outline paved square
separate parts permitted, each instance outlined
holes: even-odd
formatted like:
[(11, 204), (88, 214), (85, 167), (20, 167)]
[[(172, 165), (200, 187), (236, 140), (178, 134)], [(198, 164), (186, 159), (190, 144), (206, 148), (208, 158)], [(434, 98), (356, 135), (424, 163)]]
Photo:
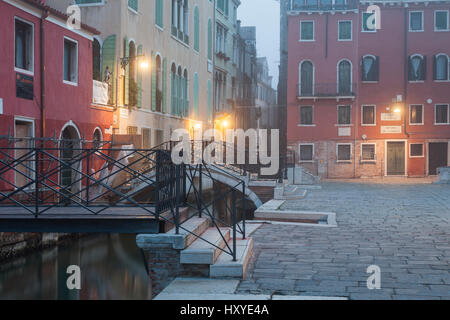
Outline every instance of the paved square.
[[(437, 185), (400, 182), (385, 183), (356, 181), (351, 182), (329, 181), (322, 183), (323, 190), (311, 190), (305, 199), (286, 202), (282, 209), (288, 209), (337, 212), (338, 228), (328, 228), (286, 225), (265, 225), (253, 235), (255, 250), (253, 261), (247, 279), (241, 282), (236, 293), (324, 296), (339, 296), (354, 299), (450, 299), (450, 185)], [(366, 271), (369, 265), (378, 265), (381, 269), (381, 290), (370, 290), (366, 287), (369, 275)]]

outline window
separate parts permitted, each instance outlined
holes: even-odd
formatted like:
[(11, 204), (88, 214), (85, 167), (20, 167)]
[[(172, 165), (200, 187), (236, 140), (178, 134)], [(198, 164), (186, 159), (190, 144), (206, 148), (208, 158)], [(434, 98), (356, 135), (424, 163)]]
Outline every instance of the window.
[(351, 152), (352, 148), (351, 144), (337, 144), (337, 161), (351, 161)]
[(92, 46), (93, 50), (93, 79), (97, 81), (102, 81), (101, 62), (101, 46), (98, 40), (94, 38)]
[(311, 61), (305, 61), (301, 63), (300, 68), (300, 96), (313, 96), (313, 92), (314, 72), (314, 67)]
[(172, 36), (176, 37), (179, 40), (189, 45), (189, 5), (188, 0), (172, 0), (172, 31), (171, 29)]
[(371, 56), (367, 55), (369, 56), (364, 56), (362, 60), (362, 81), (372, 81), (374, 82), (379, 81), (379, 57)]
[(414, 11), (409, 13), (409, 31), (415, 32), (419, 31), (423, 31), (423, 12), (421, 11)]
[(416, 124), (422, 125), (424, 124), (423, 119), (423, 105), (411, 105), (410, 108), (410, 124), (413, 125), (418, 125)]
[(302, 162), (309, 162), (313, 161), (314, 157), (314, 145), (312, 144), (300, 144), (299, 147), (299, 160)]
[(449, 29), (449, 11), (435, 11), (435, 31), (448, 31)]
[(226, 53), (227, 43), (227, 36), (228, 30), (224, 27), (221, 24), (217, 23), (216, 28), (216, 53), (221, 53), (225, 54)]
[(314, 22), (312, 21), (301, 21), (300, 24), (300, 40), (303, 41), (314, 41)]
[(31, 72), (35, 71), (34, 70), (34, 26), (31, 24), (17, 18), (15, 20), (15, 67), (19, 69)]
[(338, 124), (341, 125), (350, 125), (351, 123), (351, 106), (347, 105), (345, 106), (338, 106)]
[(448, 56), (444, 54), (439, 54), (434, 57), (434, 80), (446, 81), (450, 81), (449, 73), (450, 75), (450, 61)]
[(435, 124), (449, 124), (449, 105), (444, 104), (440, 104), (435, 106)]
[(424, 81), (426, 78), (426, 57), (424, 56), (418, 55), (414, 55), (409, 57), (409, 81)]
[(339, 62), (338, 67), (338, 93), (339, 95), (348, 96), (352, 95), (352, 83), (351, 85), (352, 77), (352, 70), (351, 63), (347, 60), (343, 60)]
[(411, 158), (418, 157), (423, 157), (424, 155), (424, 146), (423, 144), (413, 143), (411, 144), (410, 145), (410, 156)]
[(64, 81), (77, 84), (78, 80), (78, 43), (74, 41), (64, 37), (64, 77)]
[(376, 123), (375, 110), (375, 106), (368, 105), (364, 105), (363, 107), (362, 105), (362, 125), (375, 125)]
[(374, 12), (363, 12), (362, 17), (362, 31), (365, 32), (376, 32), (376, 13)]
[(138, 133), (138, 128), (135, 126), (128, 126), (127, 129), (127, 135), (137, 135)]
[(301, 106), (300, 109), (300, 124), (303, 125), (313, 125), (313, 106)]
[(213, 50), (213, 30), (212, 23), (211, 19), (208, 19), (208, 23), (207, 38), (208, 47), (207, 50), (207, 54), (208, 60), (212, 60)]
[(361, 160), (364, 161), (376, 161), (376, 144), (362, 144), (361, 147)]
[(351, 41), (352, 39), (352, 21), (339, 21), (338, 24), (338, 40), (341, 41)]
[(229, 0), (217, 0), (217, 7), (220, 11), (226, 15), (228, 15), (229, 11)]
[(163, 4), (164, 0), (156, 0), (155, 3), (155, 24), (160, 27), (163, 28), (163, 19), (164, 11)]
[(136, 12), (138, 12), (138, 0), (128, 0), (128, 8)]

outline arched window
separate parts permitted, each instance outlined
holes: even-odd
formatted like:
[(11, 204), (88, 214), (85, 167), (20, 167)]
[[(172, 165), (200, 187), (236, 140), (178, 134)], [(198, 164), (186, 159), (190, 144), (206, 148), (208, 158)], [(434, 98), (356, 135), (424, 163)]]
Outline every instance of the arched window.
[(300, 96), (311, 96), (315, 93), (313, 91), (314, 73), (314, 67), (311, 61), (303, 61), (300, 65)]
[(343, 60), (339, 62), (338, 67), (338, 94), (341, 95), (351, 95), (352, 91), (351, 89), (352, 87), (351, 83), (352, 79), (352, 70), (351, 63), (347, 60)]
[(102, 77), (101, 58), (101, 47), (100, 42), (96, 39), (94, 38), (92, 46), (93, 50), (93, 79), (97, 81), (103, 81)]
[(362, 64), (362, 81), (378, 81), (379, 79), (379, 58), (374, 56), (368, 55), (363, 57)]
[(138, 90), (139, 92), (137, 81), (136, 82), (137, 76), (137, 67), (136, 50), (136, 46), (134, 42), (130, 40), (129, 47), (129, 89), (128, 87), (129, 93), (128, 91), (129, 99), (129, 106), (137, 106), (138, 102)]
[(424, 57), (420, 55), (414, 55), (409, 58), (409, 81), (421, 81), (425, 80), (426, 76), (426, 57)]
[(156, 0), (155, 3), (155, 24), (162, 28), (163, 26), (163, 11), (164, 13), (163, 4), (164, 0)]
[(189, 105), (188, 86), (188, 73), (186, 69), (185, 68), (183, 75), (183, 79), (182, 83), (183, 89), (183, 103), (184, 101), (183, 108), (183, 116), (187, 117), (189, 114)]
[(434, 80), (439, 80), (443, 81), (450, 80), (449, 74), (450, 72), (450, 64), (449, 57), (444, 54), (440, 54), (435, 56), (434, 65)]
[(198, 6), (195, 6), (194, 13), (194, 50), (199, 51), (200, 43), (199, 37), (200, 33), (199, 11), (199, 10)]
[(100, 148), (100, 145), (103, 138), (102, 137), (102, 133), (99, 127), (94, 130), (93, 137), (93, 149), (96, 150)]
[(180, 65), (177, 70), (177, 94), (178, 92), (177, 99), (178, 103), (177, 108), (177, 115), (180, 116), (182, 115), (183, 111), (183, 107), (184, 103), (183, 99), (184, 93), (183, 91), (182, 70)]

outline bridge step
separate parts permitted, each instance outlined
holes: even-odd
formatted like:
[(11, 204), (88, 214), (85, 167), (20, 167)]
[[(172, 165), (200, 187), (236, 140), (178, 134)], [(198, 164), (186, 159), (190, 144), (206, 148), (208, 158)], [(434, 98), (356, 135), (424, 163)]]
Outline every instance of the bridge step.
[(176, 234), (176, 230), (172, 229), (166, 233), (156, 234), (139, 234), (136, 240), (138, 247), (144, 249), (148, 250), (152, 250), (154, 244), (171, 244), (173, 249), (179, 250), (183, 250), (188, 247), (197, 239), (196, 235), (200, 235), (208, 229), (210, 225), (210, 221), (206, 218), (202, 218), (194, 217), (183, 224), (179, 231), (179, 234)]
[(211, 265), (215, 263), (219, 257), (222, 251), (220, 250), (226, 247), (226, 243), (230, 241), (230, 233), (231, 233), (229, 228), (220, 228), (220, 232), (215, 228), (210, 228), (201, 235), (202, 239), (198, 239), (193, 242), (189, 247), (181, 252), (180, 261), (183, 264), (196, 264)]
[[(210, 266), (210, 278), (229, 278), (242, 279), (244, 278), (250, 262), (251, 257), (253, 253), (253, 242), (252, 237), (244, 240), (237, 240), (237, 261), (233, 261), (233, 259), (231, 255), (224, 253), (221, 254), (215, 264)], [(229, 244), (232, 248), (232, 241), (229, 241)]]

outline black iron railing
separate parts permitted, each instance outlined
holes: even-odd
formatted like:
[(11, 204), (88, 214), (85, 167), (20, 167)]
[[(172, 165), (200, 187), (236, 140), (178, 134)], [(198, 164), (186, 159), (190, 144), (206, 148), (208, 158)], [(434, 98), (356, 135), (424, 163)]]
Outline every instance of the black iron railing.
[[(236, 182), (230, 186), (221, 182), (211, 171), (214, 166), (203, 161), (199, 164), (175, 164), (172, 160), (172, 152), (175, 142), (168, 142), (151, 149), (117, 148), (108, 143), (93, 143), (88, 145), (77, 140), (64, 140), (47, 143), (32, 139), (22, 148), (14, 141), (5, 144), (0, 142), (0, 214), (9, 212), (8, 208), (17, 208), (37, 219), (45, 214), (56, 213), (63, 216), (66, 208), (77, 208), (76, 213), (96, 216), (107, 213), (110, 208), (132, 208), (135, 216), (152, 216), (156, 219), (174, 224), (177, 234), (181, 230), (191, 233), (230, 255), (236, 260), (237, 233), (245, 237), (245, 200), (246, 187), (243, 181), (219, 168), (213, 168), (216, 172), (222, 170), (221, 174)], [(184, 227), (185, 221), (180, 220), (180, 208), (190, 207), (191, 217), (205, 215), (217, 229), (225, 241), (221, 227), (231, 227), (233, 235), (231, 245), (225, 240), (226, 248), (221, 248)], [(218, 218), (212, 208), (222, 202), (222, 206), (231, 219), (231, 223)], [(203, 183), (205, 179), (214, 186), (214, 198), (207, 201), (204, 195)], [(241, 194), (241, 203), (244, 210), (241, 224), (238, 220), (237, 204), (239, 193)]]

